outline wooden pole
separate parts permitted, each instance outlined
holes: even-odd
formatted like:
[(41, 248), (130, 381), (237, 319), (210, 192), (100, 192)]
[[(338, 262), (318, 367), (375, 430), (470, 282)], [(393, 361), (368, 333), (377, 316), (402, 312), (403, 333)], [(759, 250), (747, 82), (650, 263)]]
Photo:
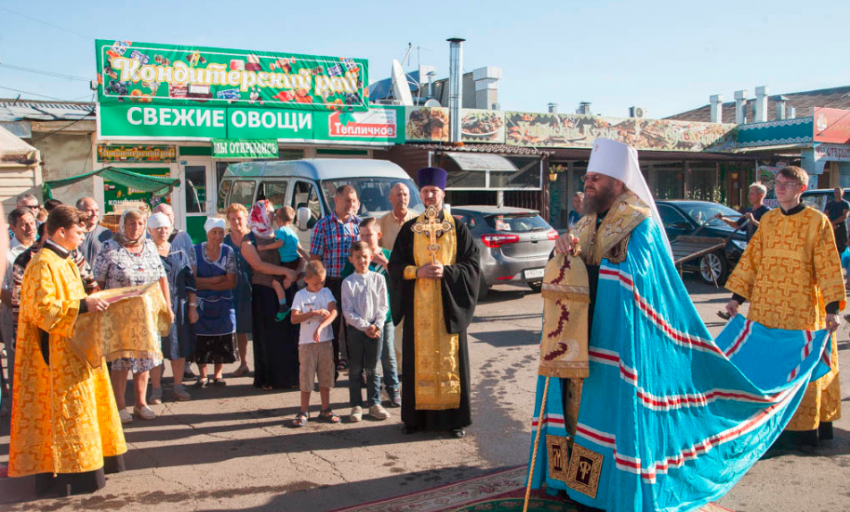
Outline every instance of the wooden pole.
[(539, 442), (544, 420), (550, 377), (547, 375), (545, 383), (541, 407), (538, 418), (537, 434), (533, 446), (532, 458), (529, 473), (526, 490), (524, 502), (523, 512), (527, 512), (530, 495), (532, 480), (536, 464), (536, 460), (538, 452)]

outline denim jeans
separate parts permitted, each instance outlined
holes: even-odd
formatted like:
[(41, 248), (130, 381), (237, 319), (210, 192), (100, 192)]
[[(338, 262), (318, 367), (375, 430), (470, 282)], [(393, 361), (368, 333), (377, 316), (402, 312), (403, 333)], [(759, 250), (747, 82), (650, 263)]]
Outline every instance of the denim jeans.
[(369, 338), (364, 332), (348, 325), (346, 329), (349, 360), (349, 394), (351, 407), (363, 406), (362, 393), (362, 387), (360, 375), (365, 370), (367, 386), (367, 395), (366, 406), (379, 405), (381, 401), (380, 389), (380, 378), (377, 372), (377, 366), (381, 353), (383, 338), (383, 332), (378, 339)]
[(396, 355), (394, 347), (394, 336), (395, 328), (390, 319), (385, 324), (383, 331), (383, 340), (381, 358), (383, 382), (390, 399), (392, 399), (394, 393), (399, 392), (399, 383), (397, 369)]

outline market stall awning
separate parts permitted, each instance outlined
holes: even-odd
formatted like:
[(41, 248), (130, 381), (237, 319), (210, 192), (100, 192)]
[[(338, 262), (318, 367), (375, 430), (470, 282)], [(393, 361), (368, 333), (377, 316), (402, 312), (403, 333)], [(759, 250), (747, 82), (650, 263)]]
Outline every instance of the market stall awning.
[(501, 155), (481, 153), (469, 153), (448, 152), (443, 153), (450, 158), (464, 171), (502, 171), (515, 172), (519, 170), (511, 161)]
[(179, 186), (180, 179), (154, 177), (133, 172), (129, 170), (115, 167), (106, 167), (88, 173), (59, 180), (44, 182), (43, 187), (43, 199), (52, 199), (52, 188), (67, 186), (72, 184), (97, 175), (111, 182), (158, 196), (163, 196), (169, 194), (173, 188)]

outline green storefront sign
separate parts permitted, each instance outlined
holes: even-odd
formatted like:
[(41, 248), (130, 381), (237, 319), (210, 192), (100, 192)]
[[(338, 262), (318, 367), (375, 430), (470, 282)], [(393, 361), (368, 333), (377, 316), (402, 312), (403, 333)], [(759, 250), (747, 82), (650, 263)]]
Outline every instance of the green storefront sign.
[(221, 140), (217, 139), (212, 141), (212, 154), (213, 158), (229, 159), (238, 158), (247, 158), (256, 159), (269, 158), (274, 159), (278, 158), (278, 140)]
[[(129, 201), (143, 201), (149, 204), (152, 208), (164, 200), (161, 198), (154, 199), (153, 195), (149, 192), (138, 190), (104, 179), (104, 213), (112, 213), (116, 204)], [(170, 168), (166, 167), (157, 168), (152, 167), (150, 168), (134, 168), (133, 172), (150, 176), (165, 178), (171, 178)]]
[(310, 112), (273, 109), (230, 107), (224, 108), (144, 104), (126, 104), (100, 105), (98, 111), (100, 118), (100, 138), (111, 139), (169, 139), (202, 140), (218, 139), (241, 140), (265, 140), (339, 142), (375, 144), (399, 144), (404, 142), (404, 134), (398, 125), (403, 116), (399, 107), (373, 108), (365, 112)]
[(105, 104), (127, 101), (190, 106), (203, 102), (211, 106), (261, 106), (306, 111), (326, 111), (330, 109), (346, 111), (366, 111), (368, 107), (368, 62), (362, 59), (188, 46), (169, 45), (111, 40), (96, 40), (96, 56), (98, 79), (98, 103)]

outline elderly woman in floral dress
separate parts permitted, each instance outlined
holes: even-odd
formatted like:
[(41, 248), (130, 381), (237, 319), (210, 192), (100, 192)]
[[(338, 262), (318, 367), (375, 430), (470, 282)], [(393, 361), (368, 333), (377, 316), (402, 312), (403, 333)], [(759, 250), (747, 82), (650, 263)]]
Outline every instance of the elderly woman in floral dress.
[[(119, 231), (112, 239), (105, 242), (94, 264), (93, 274), (101, 289), (108, 289), (149, 284), (155, 282), (159, 283), (169, 309), (171, 309), (171, 297), (166, 274), (154, 243), (146, 238), (146, 217), (139, 209), (130, 209), (123, 213), (119, 222)], [(120, 416), (123, 423), (131, 423), (133, 418), (126, 409), (125, 396), (128, 374), (133, 372), (134, 396), (134, 415), (145, 420), (152, 420), (157, 416), (148, 406), (146, 394), (150, 371), (162, 363), (161, 359), (135, 358), (120, 358), (111, 363), (111, 379)]]

